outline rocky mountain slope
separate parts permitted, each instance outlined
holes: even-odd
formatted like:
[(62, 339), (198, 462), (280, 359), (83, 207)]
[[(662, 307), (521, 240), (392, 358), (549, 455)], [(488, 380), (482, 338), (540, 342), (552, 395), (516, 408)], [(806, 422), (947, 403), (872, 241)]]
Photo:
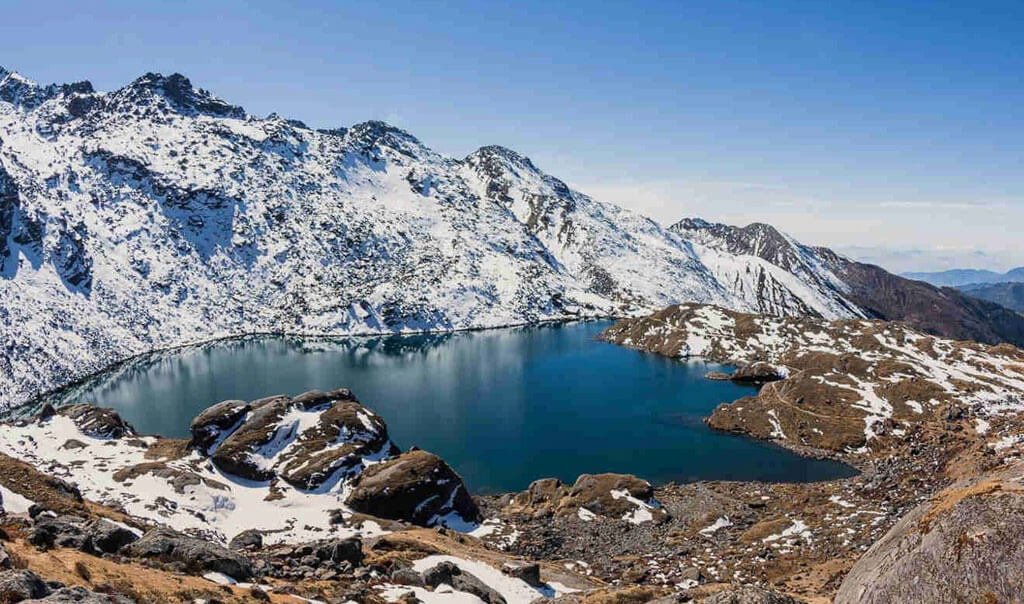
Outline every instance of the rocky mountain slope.
[(858, 316), (865, 312), (845, 294), (847, 287), (825, 262), (804, 263), (797, 269), (742, 251), (732, 252), (662, 228), (651, 220), (576, 192), (514, 151), (487, 146), (460, 160), (441, 156), (409, 134), (378, 121), (324, 131), (274, 115), (259, 119), (176, 76), (146, 75), (119, 90), (97, 93), (89, 83), (40, 86), (11, 71), (0, 72), (0, 406), (18, 403), (138, 353), (223, 336), (257, 332), (343, 334), (472, 328), (585, 316), (629, 315), (681, 301), (721, 304), (736, 309), (785, 315)]
[(939, 336), (996, 344), (1006, 342), (1024, 346), (1024, 318), (996, 303), (977, 299), (952, 288), (941, 288), (922, 282), (894, 275), (877, 266), (852, 261), (826, 248), (806, 246), (779, 232), (769, 225), (753, 224), (742, 228), (710, 223), (697, 219), (686, 219), (672, 226), (670, 230), (706, 248), (759, 257), (771, 264), (782, 268), (821, 291), (836, 290), (864, 317), (903, 322), (917, 329)]
[(1024, 313), (1024, 282), (1017, 283), (1009, 282), (1010, 283), (974, 284), (961, 286), (957, 288), (969, 296), (995, 303), (1020, 313)]

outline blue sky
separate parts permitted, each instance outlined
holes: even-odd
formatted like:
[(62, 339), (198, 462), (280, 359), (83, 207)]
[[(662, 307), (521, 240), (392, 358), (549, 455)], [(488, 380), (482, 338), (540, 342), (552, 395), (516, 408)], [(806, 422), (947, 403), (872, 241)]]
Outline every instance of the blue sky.
[(1024, 103), (1024, 3), (721, 2), (567, 3), (537, 2), (292, 2), (64, 2), (7, 0), (0, 3), (0, 64), (41, 82), (89, 79), (100, 89), (114, 89), (147, 71), (182, 72), (198, 84), (258, 115), (275, 111), (319, 127), (345, 125), (375, 117), (397, 124), (444, 153), (460, 157), (485, 144), (503, 144), (531, 156), (539, 166), (593, 196), (632, 207), (666, 223), (691, 215), (734, 223), (768, 221), (809, 242), (832, 245), (899, 270), (942, 268), (953, 264), (1000, 268), (1024, 262)]

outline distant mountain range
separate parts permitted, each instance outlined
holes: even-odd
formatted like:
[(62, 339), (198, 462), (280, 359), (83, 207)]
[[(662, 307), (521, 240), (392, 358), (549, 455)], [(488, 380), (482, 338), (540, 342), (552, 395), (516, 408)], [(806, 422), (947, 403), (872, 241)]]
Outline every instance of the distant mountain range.
[(957, 288), (973, 297), (993, 302), (1024, 314), (1024, 282), (1005, 282), (1003, 283), (985, 283), (964, 285)]
[(339, 335), (470, 329), (561, 319), (633, 315), (683, 301), (772, 315), (835, 318), (873, 317), (905, 321), (923, 330), (949, 337), (1024, 344), (1024, 318), (997, 305), (907, 279), (798, 242), (765, 224), (738, 228), (689, 219), (667, 229), (638, 214), (593, 199), (538, 169), (528, 158), (502, 147), (488, 145), (460, 159), (440, 155), (406, 132), (376, 120), (323, 131), (274, 115), (261, 119), (194, 86), (182, 75), (147, 74), (115, 92), (96, 92), (88, 82), (42, 86), (0, 68), (0, 385), (0, 408), (69, 383), (133, 355), (194, 342), (249, 333)]
[(986, 270), (972, 269), (955, 269), (937, 272), (919, 272), (903, 273), (904, 277), (933, 284), (942, 287), (957, 287), (961, 286), (988, 283), (999, 283), (1024, 282), (1024, 267), (1019, 267), (1004, 273)]

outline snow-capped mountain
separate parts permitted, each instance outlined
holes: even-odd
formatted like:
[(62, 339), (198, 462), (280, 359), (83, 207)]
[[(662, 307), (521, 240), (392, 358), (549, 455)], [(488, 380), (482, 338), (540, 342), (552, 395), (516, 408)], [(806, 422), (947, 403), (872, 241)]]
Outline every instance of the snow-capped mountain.
[(576, 192), (517, 153), (500, 147), (485, 147), (460, 160), (440, 155), (407, 133), (379, 121), (344, 128), (320, 131), (275, 115), (260, 119), (194, 86), (182, 75), (147, 74), (115, 92), (96, 92), (88, 82), (42, 87), (13, 72), (0, 72), (0, 406), (19, 403), (44, 390), (64, 385), (120, 360), (155, 349), (243, 333), (356, 334), (488, 327), (550, 319), (634, 314), (682, 301), (716, 304), (741, 311), (834, 318), (866, 314), (846, 293), (847, 287), (831, 265), (801, 251), (791, 263), (724, 246), (685, 230), (670, 231), (645, 217)]
[(698, 245), (698, 249), (712, 249), (745, 257), (754, 256), (784, 270), (808, 286), (825, 295), (830, 291), (852, 305), (851, 311), (872, 318), (904, 322), (917, 329), (942, 337), (996, 344), (1007, 342), (1024, 347), (1024, 317), (996, 303), (974, 298), (952, 288), (939, 288), (929, 284), (894, 275), (877, 266), (852, 261), (826, 248), (807, 246), (780, 232), (770, 225), (756, 223), (742, 227), (711, 223), (698, 219), (685, 219), (671, 226), (670, 230)]

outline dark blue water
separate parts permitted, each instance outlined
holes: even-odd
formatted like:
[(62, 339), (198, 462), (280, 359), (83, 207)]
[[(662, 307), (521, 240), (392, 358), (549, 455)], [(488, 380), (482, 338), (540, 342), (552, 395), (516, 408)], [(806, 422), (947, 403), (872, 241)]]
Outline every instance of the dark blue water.
[(394, 441), (403, 449), (415, 444), (440, 455), (459, 472), (477, 493), (520, 490), (537, 478), (555, 476), (570, 482), (582, 473), (607, 472), (633, 473), (656, 483), (705, 479), (787, 481), (821, 480), (851, 475), (853, 470), (841, 464), (804, 458), (769, 444), (709, 430), (701, 421), (717, 404), (754, 393), (752, 389), (703, 378), (706, 372), (720, 367), (699, 363), (689, 364), (612, 345), (594, 339), (608, 323), (588, 323), (431, 336), (417, 336), (333, 341), (269, 338), (234, 341), (162, 355), (100, 377), (63, 398), (63, 402), (84, 401), (115, 408), (141, 432), (186, 437), (191, 419), (209, 405), (224, 399), (252, 399), (279, 393), (293, 395), (312, 389), (351, 388), (361, 401), (385, 417)]

